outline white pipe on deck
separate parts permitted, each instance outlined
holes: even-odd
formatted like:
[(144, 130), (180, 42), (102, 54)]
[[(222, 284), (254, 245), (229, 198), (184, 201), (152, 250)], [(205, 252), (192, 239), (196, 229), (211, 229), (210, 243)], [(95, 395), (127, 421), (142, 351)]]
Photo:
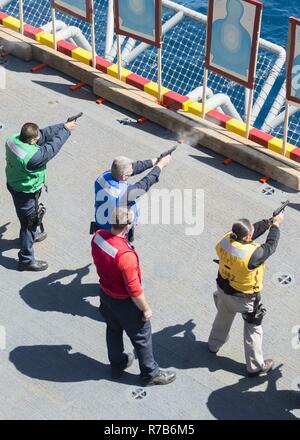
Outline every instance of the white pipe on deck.
[(274, 120), (279, 114), (281, 110), (285, 104), (286, 98), (286, 81), (284, 81), (284, 82), (274, 102), (274, 103), (267, 116), (261, 129), (267, 133), (271, 131), (272, 124)]
[[(230, 98), (230, 97), (224, 94), (218, 94), (214, 95), (212, 90), (208, 87), (206, 90), (206, 96), (207, 100), (206, 105), (213, 108), (220, 112), (239, 120), (242, 121), (242, 119), (237, 111)], [(195, 89), (186, 95), (194, 101), (200, 102), (202, 99), (203, 87), (201, 86)]]
[[(67, 28), (68, 26), (67, 24), (60, 20), (56, 20), (55, 22), (56, 26), (56, 30), (59, 31), (59, 30)], [(52, 33), (52, 29), (53, 29), (52, 25), (52, 21), (40, 27), (44, 30), (44, 31), (48, 33)]]
[[(202, 86), (196, 88), (187, 94), (188, 97), (194, 101), (200, 102), (202, 100), (202, 96), (203, 88)], [(211, 98), (214, 96), (213, 91), (209, 88), (207, 86), (206, 91), (206, 98)]]
[(113, 0), (109, 0), (108, 2), (107, 21), (106, 31), (105, 52), (105, 58), (108, 58), (113, 45), (114, 31), (114, 17), (113, 4)]
[(70, 40), (70, 39), (74, 40), (75, 44), (76, 45), (90, 52), (92, 52), (92, 48), (90, 44), (85, 37), (80, 29), (74, 26), (70, 26), (65, 29), (63, 29), (58, 32), (57, 31), (57, 36), (61, 38), (66, 40)]
[[(68, 28), (68, 25), (62, 21), (61, 20), (57, 20), (55, 21), (56, 27), (56, 31), (58, 32), (61, 30)], [(52, 34), (53, 30), (52, 21), (42, 26), (41, 27), (44, 31)], [(71, 38), (68, 41), (73, 44), (76, 45), (75, 41)]]
[(132, 51), (134, 48), (136, 44), (136, 40), (133, 38), (128, 38), (128, 39), (122, 52), (122, 57), (121, 55), (122, 60), (126, 58)]
[(12, 0), (0, 0), (0, 9), (4, 9), (7, 5), (8, 7), (9, 2), (10, 4)]
[[(196, 102), (201, 102), (203, 97), (203, 86), (201, 86), (196, 88), (187, 94), (188, 97), (192, 100)], [(213, 91), (209, 88), (207, 86), (206, 91), (206, 99), (209, 99), (213, 97), (214, 95)], [(216, 110), (222, 113), (224, 113), (221, 107), (217, 107)]]
[(242, 121), (241, 117), (237, 111), (230, 98), (228, 95), (222, 94), (221, 93), (215, 95), (211, 98), (207, 100), (206, 105), (215, 109), (218, 107), (221, 107), (225, 114), (231, 117), (240, 121)]
[(164, 7), (171, 9), (178, 12), (183, 12), (185, 16), (200, 21), (204, 23), (207, 23), (207, 16), (199, 12), (195, 11), (191, 9), (169, 0), (162, 0), (162, 3)]
[[(283, 124), (285, 119), (285, 114), (286, 110), (284, 110), (275, 118), (268, 124), (269, 132), (271, 132), (279, 126)], [(295, 106), (290, 106), (290, 110), (289, 111), (290, 117), (296, 113), (300, 110), (300, 108)]]
[[(88, 51), (92, 51), (91, 45), (78, 27), (73, 26), (69, 26), (62, 21), (58, 19), (56, 22), (57, 36), (63, 39), (67, 40), (76, 45)], [(45, 32), (52, 33), (52, 21), (41, 27)]]
[[(117, 55), (118, 48), (117, 47), (117, 38), (116, 38), (110, 51), (106, 59), (111, 60), (109, 61), (114, 62), (115, 58)], [(122, 35), (120, 35), (120, 45), (122, 46), (126, 37)]]
[(282, 47), (270, 42), (260, 38), (260, 48), (266, 50), (270, 51), (276, 54), (277, 58), (268, 77), (265, 82), (259, 94), (253, 107), (251, 121), (252, 125), (257, 118), (268, 96), (284, 65), (286, 60), (286, 50)]

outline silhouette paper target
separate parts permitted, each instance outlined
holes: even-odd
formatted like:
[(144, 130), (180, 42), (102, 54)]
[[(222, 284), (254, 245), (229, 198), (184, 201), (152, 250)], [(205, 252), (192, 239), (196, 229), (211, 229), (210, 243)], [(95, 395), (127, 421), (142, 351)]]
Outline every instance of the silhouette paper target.
[(60, 10), (65, 13), (72, 15), (83, 20), (91, 22), (92, 9), (91, 0), (51, 0), (52, 7), (56, 9)]
[(208, 27), (206, 53), (206, 68), (231, 79), (249, 88), (253, 88), (254, 86), (259, 34), (261, 17), (262, 4), (255, 0), (209, 0)]
[(115, 28), (115, 32), (122, 35), (129, 36), (156, 46), (161, 48), (161, 14), (162, 4), (161, 0), (114, 0)]
[(292, 102), (300, 106), (300, 20), (293, 17), (291, 17), (289, 23), (289, 38), (288, 51), (287, 74), (287, 88), (286, 86), (287, 94), (287, 100)]

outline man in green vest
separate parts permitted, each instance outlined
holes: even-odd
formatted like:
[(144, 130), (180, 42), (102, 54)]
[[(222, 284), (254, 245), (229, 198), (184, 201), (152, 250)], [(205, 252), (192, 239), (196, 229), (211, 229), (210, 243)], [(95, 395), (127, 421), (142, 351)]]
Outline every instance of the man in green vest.
[(38, 200), (45, 182), (46, 176), (46, 165), (59, 151), (70, 135), (72, 129), (76, 127), (76, 122), (72, 121), (47, 127), (40, 130), (36, 124), (32, 123), (27, 123), (23, 125), (20, 134), (16, 134), (7, 139), (6, 144), (6, 167), (7, 187), (12, 196), (18, 218), (21, 226), (20, 233), (20, 250), (18, 254), (19, 260), (18, 270), (41, 271), (48, 269), (48, 264), (44, 261), (35, 260), (33, 246), (34, 242), (39, 242), (43, 240), (47, 237), (46, 233), (38, 227), (39, 222), (38, 215)]
[[(270, 359), (264, 359), (262, 349), (262, 339), (263, 335), (262, 324), (263, 317), (266, 311), (262, 305), (260, 296), (263, 286), (263, 281), (266, 260), (276, 251), (280, 236), (280, 226), (284, 219), (283, 212), (271, 220), (263, 220), (254, 224), (247, 219), (241, 219), (233, 224), (232, 231), (227, 233), (216, 245), (216, 249), (219, 260), (219, 268), (217, 282), (217, 291), (214, 295), (215, 302), (218, 310), (208, 341), (209, 350), (213, 353), (217, 353), (229, 337), (229, 333), (234, 319), (237, 313), (241, 313), (244, 320), (244, 347), (248, 376), (253, 377), (267, 373), (274, 367), (274, 361)], [(268, 230), (266, 243), (260, 244), (254, 241)]]

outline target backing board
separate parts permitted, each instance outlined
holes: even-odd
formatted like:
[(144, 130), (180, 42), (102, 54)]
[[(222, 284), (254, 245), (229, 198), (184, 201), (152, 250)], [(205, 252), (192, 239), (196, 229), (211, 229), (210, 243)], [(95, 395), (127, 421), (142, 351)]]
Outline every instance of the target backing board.
[(294, 104), (300, 106), (300, 19), (290, 17), (289, 22), (289, 40), (287, 54), (288, 52), (287, 71), (287, 76), (286, 81), (287, 85), (286, 90), (286, 98)]
[(224, 76), (252, 90), (254, 86), (257, 60), (258, 42), (260, 30), (262, 7), (262, 3), (255, 0), (209, 0), (205, 65), (207, 69), (216, 73)]
[(128, 36), (155, 46), (157, 47), (161, 47), (162, 39), (162, 0), (114, 0), (115, 32), (116, 34)]
[(52, 7), (65, 13), (72, 15), (85, 21), (91, 22), (93, 11), (92, 4), (91, 0), (51, 0)]

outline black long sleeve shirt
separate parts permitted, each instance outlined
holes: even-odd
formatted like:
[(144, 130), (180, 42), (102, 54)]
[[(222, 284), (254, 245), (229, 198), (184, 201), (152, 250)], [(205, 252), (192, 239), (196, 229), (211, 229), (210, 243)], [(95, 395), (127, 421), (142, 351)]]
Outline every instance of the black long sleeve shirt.
[[(280, 237), (280, 232), (279, 227), (273, 225), (270, 227), (270, 221), (265, 219), (261, 221), (254, 224), (253, 241), (262, 235), (270, 228), (267, 238), (265, 243), (263, 244), (255, 250), (250, 259), (248, 265), (248, 269), (252, 270), (256, 268), (265, 262), (271, 255), (275, 253)], [(237, 291), (230, 286), (228, 280), (223, 279), (219, 272), (218, 274), (217, 283), (222, 290), (226, 293), (231, 295), (242, 294), (242, 293)]]
[(69, 129), (62, 123), (51, 126), (45, 128), (40, 130), (40, 137), (36, 144), (40, 146), (38, 151), (34, 155), (28, 163), (26, 167), (30, 170), (35, 170), (45, 166), (60, 150), (69, 137), (71, 133)]
[(136, 161), (132, 163), (133, 171), (132, 176), (140, 174), (149, 169), (153, 167), (153, 163), (152, 160), (146, 160), (142, 161)]
[(130, 201), (135, 200), (141, 196), (150, 189), (151, 186), (159, 181), (159, 177), (162, 170), (157, 166), (153, 166), (152, 160), (146, 160), (144, 161), (137, 161), (133, 163), (133, 171), (132, 175), (136, 175), (142, 173), (148, 169), (153, 168), (150, 172), (139, 181), (134, 184), (128, 186), (127, 192), (128, 200)]
[[(265, 262), (271, 255), (275, 253), (280, 237), (280, 231), (279, 227), (272, 225), (270, 228), (269, 233), (267, 237), (266, 242), (256, 249), (250, 259), (248, 266), (250, 270), (256, 268)], [(263, 220), (259, 222), (253, 224), (254, 228), (253, 241), (262, 235), (268, 230), (270, 225), (269, 220)]]

